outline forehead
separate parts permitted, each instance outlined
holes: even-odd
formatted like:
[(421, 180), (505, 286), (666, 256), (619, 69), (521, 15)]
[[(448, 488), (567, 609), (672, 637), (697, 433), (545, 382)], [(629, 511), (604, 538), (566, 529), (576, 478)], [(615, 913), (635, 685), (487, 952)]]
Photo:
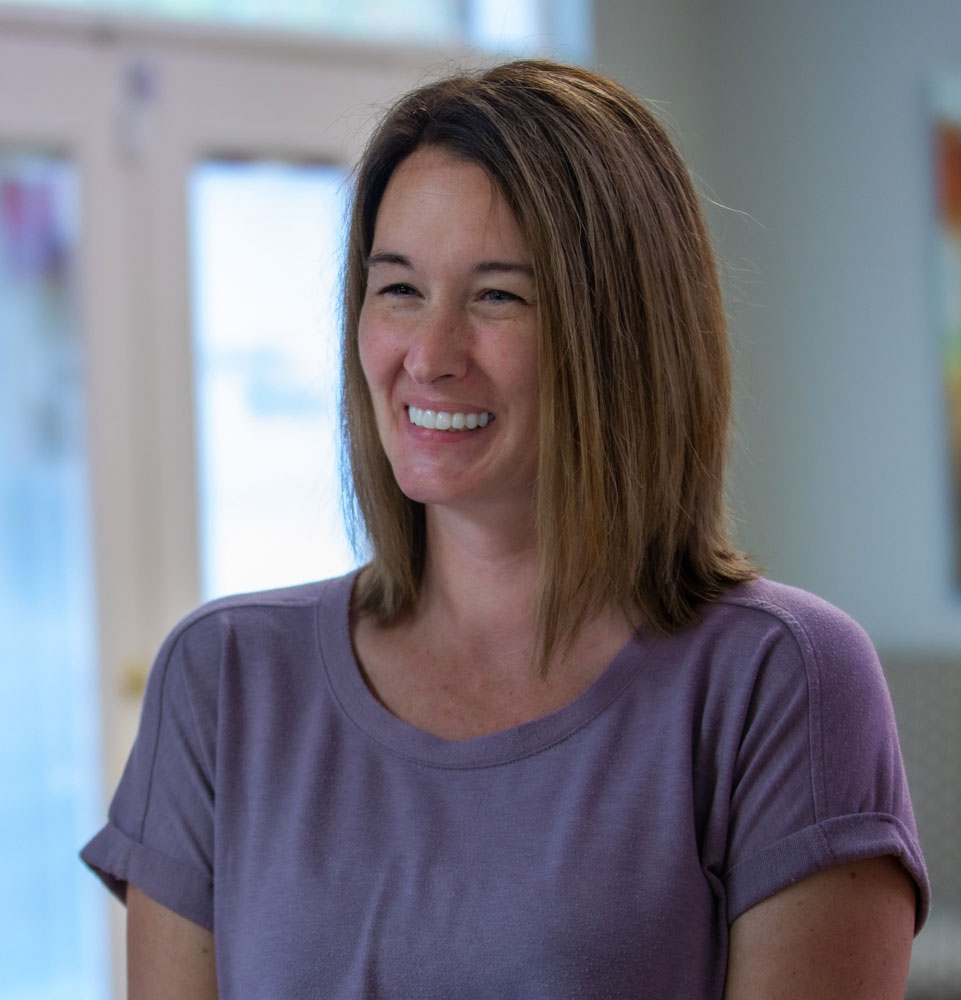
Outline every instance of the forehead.
[(422, 147), (403, 160), (392, 173), (379, 206), (375, 222), (373, 250), (399, 248), (383, 246), (384, 241), (402, 240), (414, 244), (405, 248), (405, 252), (418, 247), (425, 250), (440, 239), (465, 247), (469, 245), (479, 252), (488, 244), (490, 249), (526, 257), (526, 246), (519, 225), (498, 186), (485, 169), (476, 163), (435, 147)]

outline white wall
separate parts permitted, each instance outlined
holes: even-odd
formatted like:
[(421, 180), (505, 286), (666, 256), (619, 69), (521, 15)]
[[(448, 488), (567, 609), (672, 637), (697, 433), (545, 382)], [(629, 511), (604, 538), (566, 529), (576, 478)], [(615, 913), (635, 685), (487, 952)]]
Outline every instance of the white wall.
[(608, 74), (655, 106), (685, 155), (689, 156), (693, 166), (700, 152), (700, 115), (702, 110), (704, 85), (700, 39), (704, 24), (704, 0), (594, 0), (594, 66)]
[(693, 167), (728, 210), (709, 212), (721, 254), (737, 361), (738, 443), (731, 482), (741, 541), (774, 577), (818, 592), (857, 616), (881, 648), (961, 652), (961, 594), (951, 583), (947, 456), (936, 336), (932, 326), (931, 166), (926, 87), (938, 70), (961, 69), (961, 4), (944, 0), (915, 0), (910, 4), (879, 4), (871, 0), (806, 0), (805, 4), (751, 0), (600, 2), (596, 27), (597, 64), (645, 96), (668, 99)]

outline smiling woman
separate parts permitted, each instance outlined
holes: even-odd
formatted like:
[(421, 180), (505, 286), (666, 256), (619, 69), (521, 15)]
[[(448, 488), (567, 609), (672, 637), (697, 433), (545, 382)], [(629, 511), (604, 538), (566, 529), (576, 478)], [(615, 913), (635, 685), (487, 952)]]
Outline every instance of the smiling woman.
[(611, 81), (575, 67), (524, 61), (428, 86), (402, 98), (376, 130), (359, 169), (347, 257), (343, 357), (343, 423), (359, 525), (373, 550), (370, 563), (338, 580), (216, 601), (187, 618), (167, 639), (150, 679), (139, 737), (104, 828), (83, 855), (120, 896), (129, 892), (130, 997), (519, 997), (537, 999), (659, 997), (885, 1000), (903, 996), (912, 934), (926, 917), (929, 894), (888, 695), (870, 640), (845, 614), (809, 594), (762, 579), (725, 534), (723, 471), (730, 389), (724, 319), (710, 244), (688, 174), (648, 108)]
[(379, 210), (368, 267), (368, 283), (359, 322), (359, 351), (376, 418), (379, 437), (399, 488), (413, 501), (459, 506), (496, 503), (519, 524), (532, 525), (532, 503), (538, 456), (538, 351), (536, 290), (527, 248), (509, 207), (482, 167), (429, 148), (413, 153), (392, 175)]

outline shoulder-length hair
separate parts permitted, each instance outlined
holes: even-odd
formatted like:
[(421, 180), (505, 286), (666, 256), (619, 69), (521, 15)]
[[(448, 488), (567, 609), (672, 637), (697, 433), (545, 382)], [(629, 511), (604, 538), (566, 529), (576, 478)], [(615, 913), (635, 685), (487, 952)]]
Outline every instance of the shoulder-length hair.
[(541, 670), (593, 614), (609, 608), (623, 610), (632, 621), (666, 633), (697, 620), (699, 606), (755, 572), (727, 538), (723, 483), (730, 403), (730, 377), (726, 327), (712, 247), (689, 175), (661, 125), (640, 101), (610, 80), (580, 68), (527, 59), (428, 85), (405, 96), (388, 111), (369, 143), (358, 171), (347, 251), (343, 351), (343, 431), (357, 513), (370, 544), (373, 559), (358, 584), (358, 608), (387, 625), (410, 613), (416, 604), (425, 561), (425, 511), (399, 490), (378, 436), (371, 400), (360, 364), (357, 333), (377, 212), (390, 177), (400, 162), (420, 147), (437, 147), (482, 167), (499, 187), (526, 238), (538, 293), (540, 433), (535, 529), (540, 564), (535, 612)]

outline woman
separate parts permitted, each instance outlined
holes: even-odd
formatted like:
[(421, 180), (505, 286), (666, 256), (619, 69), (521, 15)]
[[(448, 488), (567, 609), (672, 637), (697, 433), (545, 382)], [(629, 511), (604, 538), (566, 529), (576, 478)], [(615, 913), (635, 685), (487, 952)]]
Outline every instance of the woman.
[(218, 601), (189, 617), (167, 640), (150, 680), (140, 733), (106, 826), (83, 856), (128, 903), (130, 997), (481, 997), (878, 998), (903, 996), (912, 934), (925, 917), (928, 891), (886, 689), (871, 645), (853, 621), (812, 596), (762, 580), (726, 539), (721, 493), (730, 383), (723, 316), (710, 245), (686, 171), (654, 117), (617, 85), (584, 70), (525, 61), (429, 86), (400, 100), (375, 133), (360, 167), (347, 257), (343, 416), (359, 518), (374, 557), (358, 574), (312, 586)]

